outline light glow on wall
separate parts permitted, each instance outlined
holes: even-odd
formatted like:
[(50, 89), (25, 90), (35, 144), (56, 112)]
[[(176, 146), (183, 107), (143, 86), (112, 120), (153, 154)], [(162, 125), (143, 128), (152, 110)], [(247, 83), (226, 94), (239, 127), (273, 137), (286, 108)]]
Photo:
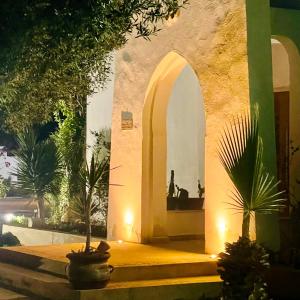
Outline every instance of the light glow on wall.
[(219, 217), (218, 221), (217, 222), (217, 227), (219, 232), (221, 236), (224, 236), (227, 230), (227, 227), (225, 219), (223, 217)]
[(134, 217), (133, 216), (132, 212), (129, 210), (127, 210), (124, 217), (124, 223), (129, 226), (132, 226), (133, 224)]
[(227, 237), (228, 227), (226, 219), (222, 215), (218, 217), (217, 216), (217, 220), (216, 225), (218, 233), (219, 241), (220, 252), (223, 252), (225, 249), (225, 242), (227, 241)]

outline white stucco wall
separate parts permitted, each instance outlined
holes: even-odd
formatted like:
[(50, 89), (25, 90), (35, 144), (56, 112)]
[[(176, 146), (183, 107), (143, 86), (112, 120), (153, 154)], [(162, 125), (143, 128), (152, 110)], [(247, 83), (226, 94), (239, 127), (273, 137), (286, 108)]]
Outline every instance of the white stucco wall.
[(205, 232), (205, 214), (204, 210), (199, 210), (197, 211), (168, 211), (167, 216), (167, 223), (168, 233), (169, 237), (176, 237), (181, 236), (179, 237), (189, 236), (195, 238), (204, 238)]
[(199, 83), (198, 79), (191, 67), (187, 65), (176, 80), (173, 89), (169, 102), (167, 116), (167, 181), (169, 185), (171, 170), (175, 171), (175, 184), (189, 191), (189, 197), (198, 197), (198, 180), (200, 180), (202, 186), (204, 186), (204, 148), (205, 122), (204, 105)]
[(272, 55), (273, 77), (273, 85), (274, 91), (288, 91), (290, 88), (290, 74), (289, 59), (288, 54), (282, 43), (274, 39), (272, 39)]

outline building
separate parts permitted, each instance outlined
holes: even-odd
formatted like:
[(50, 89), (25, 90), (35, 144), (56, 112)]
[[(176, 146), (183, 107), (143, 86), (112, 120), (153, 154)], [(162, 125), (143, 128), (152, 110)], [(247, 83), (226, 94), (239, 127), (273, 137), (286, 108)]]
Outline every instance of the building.
[[(293, 163), (289, 163), (290, 143), (300, 145), (299, 121), (300, 117), (300, 56), (300, 0), (246, 0), (214, 1), (191, 0), (189, 6), (181, 10), (175, 18), (166, 22), (162, 31), (149, 42), (141, 39), (133, 39), (122, 49), (115, 54), (112, 79), (106, 90), (93, 96), (88, 111), (88, 123), (102, 127), (103, 116), (112, 108), (112, 119), (105, 122), (107, 127), (111, 121), (112, 137), (111, 167), (120, 166), (111, 172), (110, 182), (121, 186), (110, 186), (108, 226), (108, 238), (142, 243), (157, 240), (200, 237), (205, 238), (206, 253), (216, 253), (223, 249), (224, 241), (234, 241), (241, 233), (241, 215), (234, 214), (227, 206), (231, 185), (217, 156), (218, 139), (226, 120), (250, 108), (251, 104), (258, 103), (260, 107), (261, 122), (260, 127), (264, 143), (264, 162), (269, 171), (275, 175), (279, 165), (281, 170), (279, 176), (287, 188), (296, 187), (295, 182), (298, 177), (300, 156), (297, 152), (293, 155)], [(175, 179), (195, 197), (198, 179), (205, 187), (205, 210), (167, 211), (167, 200), (168, 184), (171, 169), (175, 169)], [(257, 239), (276, 250), (279, 246), (279, 224), (277, 215), (256, 216), (256, 231)]]

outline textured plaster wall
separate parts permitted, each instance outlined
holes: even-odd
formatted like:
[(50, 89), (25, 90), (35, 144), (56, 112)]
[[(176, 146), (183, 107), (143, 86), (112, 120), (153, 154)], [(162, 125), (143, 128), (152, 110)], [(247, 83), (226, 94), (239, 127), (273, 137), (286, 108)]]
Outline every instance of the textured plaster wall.
[[(147, 183), (143, 181), (143, 140), (150, 137), (143, 135), (143, 126), (150, 126), (143, 123), (143, 113), (147, 88), (153, 73), (162, 60), (169, 52), (174, 51), (184, 57), (194, 70), (200, 81), (204, 97), (206, 117), (206, 137), (205, 142), (206, 168), (205, 172), (206, 192), (205, 232), (206, 238), (206, 252), (215, 252), (221, 250), (225, 240), (231, 241), (239, 235), (241, 227), (241, 217), (231, 212), (224, 203), (228, 200), (230, 186), (229, 181), (217, 157), (217, 143), (220, 132), (227, 120), (234, 115), (248, 108), (249, 100), (246, 25), (245, 0), (222, 1), (218, 0), (207, 1), (191, 0), (189, 8), (182, 10), (178, 19), (165, 27), (160, 33), (149, 42), (139, 39), (131, 39), (127, 46), (118, 53), (116, 63), (115, 95), (113, 107), (112, 130), (112, 149), (111, 166), (121, 166), (111, 173), (111, 182), (122, 186), (110, 186), (110, 196), (108, 226), (108, 238), (113, 239), (121, 239), (141, 242), (144, 238), (145, 233), (142, 227), (160, 218), (162, 228), (159, 234), (163, 235), (166, 213), (162, 208), (157, 209), (154, 216), (148, 211), (141, 211), (145, 206), (142, 184), (152, 186), (151, 177)], [(133, 130), (121, 130), (121, 113), (124, 109), (133, 112)], [(163, 99), (151, 99), (148, 96), (147, 101), (163, 101)], [(163, 199), (147, 199), (147, 201), (163, 201)], [(166, 152), (165, 146), (160, 151)], [(154, 164), (161, 163), (154, 160)], [(147, 132), (151, 135), (151, 129)]]
[(203, 238), (205, 234), (205, 223), (204, 210), (198, 211), (168, 211), (167, 216), (167, 222), (168, 234), (170, 237), (175, 236), (180, 236), (182, 237), (187, 236), (191, 237)]

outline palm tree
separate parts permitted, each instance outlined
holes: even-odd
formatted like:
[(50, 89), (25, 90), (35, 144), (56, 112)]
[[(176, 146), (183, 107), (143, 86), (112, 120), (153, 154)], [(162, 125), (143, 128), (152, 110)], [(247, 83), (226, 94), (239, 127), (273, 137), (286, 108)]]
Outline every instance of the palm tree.
[(231, 207), (243, 213), (242, 236), (249, 238), (250, 217), (252, 213), (270, 214), (279, 210), (283, 205), (284, 199), (281, 198), (283, 192), (278, 192), (278, 181), (266, 171), (263, 165), (263, 143), (259, 133), (259, 111), (256, 105), (251, 113), (246, 113), (236, 118), (226, 126), (219, 143), (219, 155), (221, 162), (230, 178), (234, 186), (234, 190), (232, 194), (233, 203), (229, 203)]
[(62, 173), (60, 165), (60, 159), (54, 142), (50, 139), (43, 141), (38, 141), (38, 138), (35, 132), (31, 129), (26, 129), (23, 133), (19, 135), (17, 140), (18, 144), (18, 149), (15, 153), (18, 166), (15, 174), (17, 177), (17, 186), (32, 196), (37, 201), (38, 207), (38, 217), (43, 221), (45, 217), (45, 195), (48, 193), (58, 193), (59, 185)]

